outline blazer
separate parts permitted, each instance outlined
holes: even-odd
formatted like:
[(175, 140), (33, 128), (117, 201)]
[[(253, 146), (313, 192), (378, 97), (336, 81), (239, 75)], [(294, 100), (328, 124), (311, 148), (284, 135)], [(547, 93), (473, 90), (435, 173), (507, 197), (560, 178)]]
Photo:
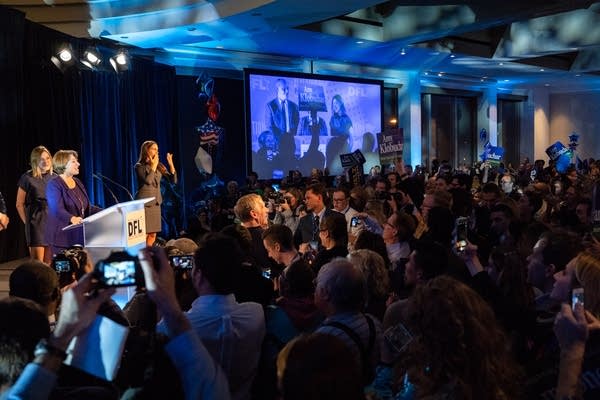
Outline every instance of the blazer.
[[(44, 237), (47, 243), (54, 247), (68, 248), (73, 245), (78, 244), (84, 245), (83, 225), (78, 229), (74, 229), (66, 231), (62, 231), (63, 228), (71, 224), (70, 220), (72, 216), (79, 216), (84, 218), (101, 210), (101, 208), (91, 205), (87, 192), (83, 184), (78, 178), (74, 177), (75, 184), (79, 189), (78, 191), (69, 189), (65, 181), (58, 175), (48, 181), (46, 188), (46, 195), (48, 206), (48, 214)], [(83, 199), (77, 196), (80, 192), (83, 196)], [(82, 202), (83, 204), (83, 214), (82, 211)]]
[[(294, 243), (297, 249), (301, 243), (307, 243), (313, 240), (313, 229), (314, 215), (312, 212), (299, 219), (298, 225), (294, 234)], [(323, 217), (329, 216), (333, 213), (337, 213), (337, 211), (327, 208), (326, 208), (323, 214)], [(321, 245), (319, 235), (317, 234), (315, 239), (319, 242), (319, 246)]]
[[(285, 114), (281, 106), (278, 98), (276, 98), (267, 103), (265, 120), (266, 124), (266, 128), (272, 132), (277, 140), (278, 142), (284, 132), (286, 134)], [(290, 128), (289, 133), (296, 135), (299, 123), (299, 109), (297, 104), (288, 99), (287, 101), (288, 105), (288, 112), (290, 120), (289, 126)]]

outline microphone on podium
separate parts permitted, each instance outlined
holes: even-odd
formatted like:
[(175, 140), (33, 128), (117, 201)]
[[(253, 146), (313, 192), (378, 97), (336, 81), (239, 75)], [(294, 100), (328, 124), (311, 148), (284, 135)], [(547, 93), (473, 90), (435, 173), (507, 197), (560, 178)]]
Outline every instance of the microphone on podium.
[(112, 190), (108, 186), (104, 181), (102, 177), (97, 174), (93, 173), (92, 176), (100, 181), (105, 189), (107, 189), (114, 200), (116, 205), (117, 204), (120, 203), (119, 202), (116, 196)]
[(126, 187), (115, 181), (99, 173), (96, 173), (99, 177), (115, 185), (120, 188), (126, 192), (130, 200), (134, 200), (134, 198), (132, 194)]

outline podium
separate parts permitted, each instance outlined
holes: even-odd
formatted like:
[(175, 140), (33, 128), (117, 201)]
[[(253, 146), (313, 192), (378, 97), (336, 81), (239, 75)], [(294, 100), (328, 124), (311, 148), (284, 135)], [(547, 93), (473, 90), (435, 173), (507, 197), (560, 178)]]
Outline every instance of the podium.
[[(94, 263), (106, 258), (114, 251), (126, 251), (133, 256), (137, 256), (139, 250), (146, 246), (146, 233), (144, 204), (156, 198), (150, 197), (116, 204), (82, 220), (81, 224), (67, 226), (62, 230), (83, 229), (84, 246)], [(131, 288), (119, 288), (113, 299), (122, 307), (131, 297), (134, 293), (135, 287)]]
[(62, 230), (83, 229), (84, 247), (92, 257), (95, 262), (109, 256), (112, 251), (126, 251), (133, 255), (137, 255), (137, 251), (145, 246), (146, 240), (145, 217), (144, 204), (156, 198), (150, 197), (142, 199), (119, 203), (83, 219), (81, 224), (67, 226)]

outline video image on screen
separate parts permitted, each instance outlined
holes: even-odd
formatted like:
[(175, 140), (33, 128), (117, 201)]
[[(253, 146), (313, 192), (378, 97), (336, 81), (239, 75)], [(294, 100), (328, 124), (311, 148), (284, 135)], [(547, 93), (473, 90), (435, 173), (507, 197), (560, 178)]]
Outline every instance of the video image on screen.
[(281, 179), (291, 170), (300, 170), (303, 176), (308, 176), (312, 168), (327, 169), (330, 175), (338, 175), (344, 173), (339, 155), (359, 150), (365, 155), (364, 171), (368, 172), (371, 167), (380, 163), (377, 148), (377, 136), (382, 126), (382, 101), (383, 85), (380, 81), (343, 78), (306, 74), (284, 74), (271, 71), (245, 70), (247, 126), (250, 138), (252, 170), (258, 173), (260, 179)]
[(114, 262), (106, 263), (103, 267), (103, 280), (106, 285), (111, 286), (126, 286), (135, 285), (136, 281), (136, 266), (134, 261), (116, 261)]

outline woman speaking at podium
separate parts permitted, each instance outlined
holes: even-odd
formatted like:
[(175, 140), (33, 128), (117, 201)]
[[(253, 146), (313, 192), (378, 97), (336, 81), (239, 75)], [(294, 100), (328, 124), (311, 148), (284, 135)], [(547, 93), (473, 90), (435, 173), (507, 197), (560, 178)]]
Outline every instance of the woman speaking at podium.
[(45, 230), (45, 241), (50, 245), (53, 256), (77, 244), (84, 245), (83, 229), (74, 229), (65, 231), (61, 229), (71, 224), (79, 224), (84, 218), (102, 209), (91, 204), (86, 190), (82, 182), (75, 176), (79, 174), (78, 152), (72, 150), (58, 150), (53, 157), (54, 170), (58, 175), (48, 181), (46, 188), (46, 197), (48, 205), (48, 217)]
[(155, 141), (147, 140), (141, 146), (138, 160), (135, 165), (135, 169), (137, 180), (137, 191), (135, 195), (136, 200), (150, 197), (154, 197), (155, 199), (145, 204), (146, 242), (146, 246), (152, 246), (156, 239), (157, 233), (161, 231), (161, 209), (162, 199), (160, 182), (164, 175), (171, 183), (177, 183), (177, 177), (172, 158), (172, 153), (166, 153), (168, 168), (159, 161), (158, 145)]

